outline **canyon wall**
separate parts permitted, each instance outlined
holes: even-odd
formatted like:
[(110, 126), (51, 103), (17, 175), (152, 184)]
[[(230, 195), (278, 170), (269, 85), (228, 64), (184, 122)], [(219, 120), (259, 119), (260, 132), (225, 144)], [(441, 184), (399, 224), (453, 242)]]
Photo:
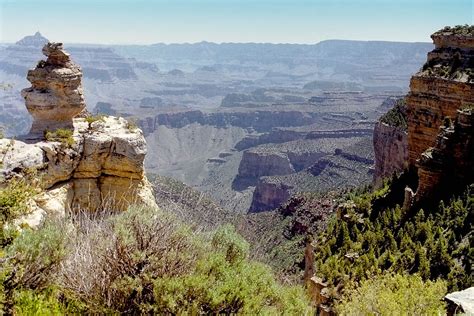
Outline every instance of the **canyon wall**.
[(375, 171), (375, 184), (380, 183), (381, 179), (407, 168), (417, 179), (411, 183), (413, 193), (405, 202), (406, 208), (415, 203), (421, 202), (428, 203), (434, 196), (438, 201), (447, 193), (452, 193), (473, 181), (473, 124), (472, 113), (474, 105), (474, 26), (447, 27), (431, 35), (435, 46), (434, 50), (428, 53), (427, 61), (420, 70), (411, 79), (409, 92), (405, 99), (406, 106), (399, 104), (382, 117), (374, 129)]
[(458, 189), (462, 190), (465, 185), (470, 183), (474, 178), (474, 169), (472, 165), (474, 161), (474, 121), (473, 108), (466, 108), (468, 109), (458, 110), (454, 124), (449, 124), (441, 127), (434, 146), (424, 151), (417, 163), (418, 171), (418, 185), (416, 193), (416, 200), (428, 199), (434, 197), (444, 197), (446, 193)]
[(377, 186), (381, 185), (383, 179), (402, 172), (407, 168), (408, 154), (408, 145), (406, 119), (406, 107), (403, 99), (399, 99), (395, 103), (393, 108), (380, 118), (374, 128), (373, 137), (373, 141), (375, 157), (374, 184)]
[(440, 126), (442, 126), (445, 118), (455, 119), (457, 115), (457, 110), (474, 104), (474, 37), (470, 33), (465, 34), (459, 33), (451, 29), (446, 29), (433, 34), (432, 38), (436, 48), (428, 54), (427, 61), (421, 70), (412, 77), (410, 83), (410, 91), (406, 98), (407, 108), (409, 165), (414, 166), (425, 150), (435, 145)]

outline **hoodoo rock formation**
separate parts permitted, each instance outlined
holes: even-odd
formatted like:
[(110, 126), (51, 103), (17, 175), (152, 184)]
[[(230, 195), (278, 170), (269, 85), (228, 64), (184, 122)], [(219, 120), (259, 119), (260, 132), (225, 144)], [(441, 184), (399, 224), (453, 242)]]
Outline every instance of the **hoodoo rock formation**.
[(30, 133), (33, 136), (41, 136), (45, 130), (53, 130), (59, 128), (72, 127), (72, 119), (86, 108), (83, 91), (81, 80), (82, 76), (82, 72), (80, 67), (71, 61), (69, 54), (64, 51), (61, 43), (47, 43), (42, 50), (43, 54), (48, 57), (46, 61), (41, 60), (35, 69), (28, 71), (27, 79), (31, 82), (32, 87), (24, 89), (21, 94), (25, 100), (26, 107), (34, 119)]
[(144, 173), (144, 159), (147, 151), (146, 144), (142, 131), (122, 118), (112, 117), (99, 117), (79, 118), (75, 116), (85, 109), (81, 83), (82, 74), (80, 68), (71, 62), (69, 56), (62, 48), (61, 44), (47, 43), (42, 51), (48, 56), (47, 62), (40, 62), (36, 68), (28, 72), (28, 78), (33, 86), (22, 91), (27, 107), (34, 118), (33, 127), (25, 142), (7, 139), (0, 139), (1, 164), (0, 169), (0, 187), (6, 185), (10, 180), (35, 171), (42, 192), (34, 197), (32, 203), (32, 214), (25, 221), (32, 225), (38, 224), (46, 213), (64, 214), (65, 211), (78, 209), (93, 211), (104, 209), (113, 210), (123, 210), (134, 204), (156, 206), (150, 185)]

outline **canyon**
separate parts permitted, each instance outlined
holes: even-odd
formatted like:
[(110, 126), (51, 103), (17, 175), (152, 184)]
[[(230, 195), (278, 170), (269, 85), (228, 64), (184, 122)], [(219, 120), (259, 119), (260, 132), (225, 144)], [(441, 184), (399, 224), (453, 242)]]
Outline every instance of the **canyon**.
[[(374, 152), (371, 144), (373, 129), (378, 119), (386, 110), (381, 104), (408, 91), (408, 77), (418, 68), (432, 44), (415, 43), (337, 41), (325, 41), (314, 45), (220, 44), (207, 43), (136, 46), (65, 44), (66, 49), (82, 67), (83, 75), (84, 101), (89, 112), (125, 117), (136, 122), (143, 132), (149, 148), (145, 161), (147, 175), (167, 175), (209, 195), (225, 208), (238, 213), (266, 211), (276, 208), (294, 193), (314, 190), (323, 192), (331, 188), (356, 186), (358, 182), (369, 184), (373, 177)], [(32, 122), (18, 93), (25, 85), (24, 74), (36, 61), (46, 38), (39, 33), (9, 45), (0, 45), (0, 73), (8, 86), (0, 90), (0, 98), (3, 102), (0, 120), (7, 136), (26, 134)]]

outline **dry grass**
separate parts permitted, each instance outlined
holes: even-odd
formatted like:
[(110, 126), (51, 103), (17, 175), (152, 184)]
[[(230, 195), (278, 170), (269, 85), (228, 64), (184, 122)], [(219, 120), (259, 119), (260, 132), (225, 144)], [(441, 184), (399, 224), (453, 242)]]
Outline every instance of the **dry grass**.
[[(134, 306), (133, 301), (146, 301), (148, 296), (153, 297), (151, 280), (158, 277), (181, 275), (187, 273), (195, 263), (197, 256), (189, 239), (189, 234), (180, 233), (181, 226), (164, 214), (143, 209), (136, 208), (120, 215), (112, 214), (81, 212), (72, 215), (72, 228), (67, 235), (67, 257), (62, 261), (58, 274), (58, 283), (61, 287), (93, 305), (100, 306), (121, 306), (120, 310), (127, 310), (127, 305)], [(132, 279), (140, 280), (141, 287), (140, 291), (134, 288)], [(129, 277), (131, 283), (127, 285), (122, 283)]]

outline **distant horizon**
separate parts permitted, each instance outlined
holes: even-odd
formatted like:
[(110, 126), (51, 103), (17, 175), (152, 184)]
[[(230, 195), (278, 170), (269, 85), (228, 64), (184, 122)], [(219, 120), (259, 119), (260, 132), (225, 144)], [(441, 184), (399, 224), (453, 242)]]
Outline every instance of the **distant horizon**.
[[(305, 45), (310, 46), (319, 44), (323, 42), (336, 41), (370, 42), (377, 42), (400, 43), (414, 44), (418, 43), (425, 44), (432, 44), (432, 41), (404, 41), (382, 40), (364, 40), (352, 39), (334, 38), (332, 39), (327, 39), (312, 43), (299, 43), (295, 42), (291, 43), (279, 42), (216, 42), (205, 40), (198, 41), (194, 42), (166, 42), (144, 43), (106, 43), (84, 42), (74, 42), (58, 41), (64, 44), (75, 45), (88, 45), (111, 46), (141, 46), (164, 45), (185, 45), (208, 44), (214, 44), (218, 45), (225, 44), (257, 44), (266, 45), (266, 44), (273, 45)], [(51, 40), (44, 33), (39, 30), (31, 34), (27, 34), (15, 41), (10, 42), (0, 41), (0, 44), (14, 44), (27, 36), (31, 36), (38, 32), (43, 36), (49, 40)]]
[(416, 42), (428, 42), (431, 34), (447, 25), (473, 24), (473, 5), (471, 0), (265, 0), (81, 0), (0, 0), (0, 43), (14, 43), (26, 34), (33, 34), (38, 30), (45, 34), (50, 40), (78, 44), (129, 45), (149, 45), (159, 43), (198, 43), (204, 41), (215, 43), (266, 43), (313, 44), (332, 39), (367, 41)]

